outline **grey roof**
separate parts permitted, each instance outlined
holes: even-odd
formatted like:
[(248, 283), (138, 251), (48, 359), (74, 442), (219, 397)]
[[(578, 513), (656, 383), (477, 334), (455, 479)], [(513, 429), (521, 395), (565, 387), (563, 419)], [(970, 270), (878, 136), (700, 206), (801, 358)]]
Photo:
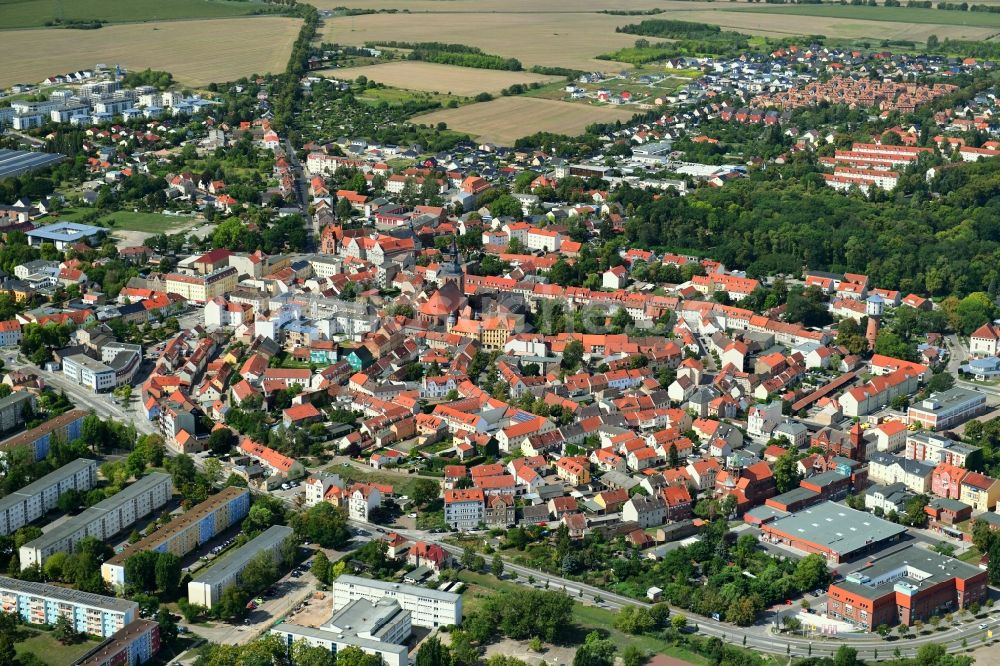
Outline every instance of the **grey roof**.
[(32, 171), (54, 165), (65, 159), (65, 155), (55, 153), (35, 152), (4, 149), (0, 149), (0, 179), (16, 176), (26, 172)]
[(96, 462), (88, 459), (79, 458), (42, 477), (5, 497), (0, 500), (0, 512), (5, 511), (9, 506), (17, 504), (32, 496), (38, 495), (58, 481), (70, 477), (87, 468), (93, 468), (96, 475)]
[(153, 472), (143, 477), (124, 489), (73, 517), (41, 536), (24, 545), (28, 547), (42, 550), (76, 532), (81, 526), (96, 520), (104, 514), (116, 509), (124, 503), (130, 501), (151, 488), (165, 481), (170, 484), (170, 475), (160, 472)]
[(26, 595), (34, 596), (105, 609), (116, 612), (124, 613), (138, 609), (138, 604), (134, 601), (90, 593), (42, 583), (15, 579), (0, 575), (0, 589), (15, 592)]
[(196, 582), (213, 585), (229, 579), (234, 572), (242, 571), (246, 564), (256, 556), (259, 552), (271, 549), (279, 543), (293, 534), (292, 528), (286, 526), (274, 525), (253, 539), (236, 550), (228, 554), (209, 567), (200, 571), (192, 578), (192, 582)]
[(855, 510), (833, 502), (827, 501), (778, 519), (771, 523), (771, 527), (797, 539), (806, 540), (823, 546), (838, 553), (843, 557), (855, 552), (870, 544), (894, 538), (906, 532), (906, 528), (861, 511)]
[(889, 466), (896, 464), (900, 465), (907, 473), (927, 477), (933, 473), (934, 466), (917, 461), (885, 453), (880, 453), (873, 455), (870, 462), (882, 465)]
[[(971, 508), (969, 505), (956, 499), (946, 498), (934, 498), (929, 503), (929, 505), (935, 508), (957, 512), (966, 509)], [(997, 524), (1000, 525), (1000, 516), (991, 512), (987, 512), (979, 516), (982, 517), (989, 515), (997, 516), (998, 520)]]
[(972, 390), (960, 387), (954, 387), (943, 392), (933, 393), (924, 400), (912, 404), (911, 409), (935, 413), (972, 401), (985, 403), (986, 399), (985, 394), (977, 390)]
[(835, 470), (829, 470), (809, 477), (805, 480), (820, 487), (832, 484), (848, 478), (847, 476)]
[(299, 638), (333, 642), (381, 652), (394, 652), (405, 658), (407, 654), (406, 646), (341, 634), (331, 631), (289, 623), (283, 623), (274, 627), (269, 631), (274, 634), (289, 635), (295, 639)]
[(0, 399), (0, 410), (3, 410), (11, 406), (19, 404), (32, 399), (33, 398), (32, 394), (26, 391), (15, 391), (5, 397)]
[(819, 496), (818, 492), (802, 487), (797, 487), (782, 494), (776, 496), (772, 498), (775, 502), (788, 505), (795, 502), (809, 500)]
[[(844, 581), (837, 583), (837, 587), (869, 599), (876, 599), (894, 592), (898, 588), (911, 595), (919, 590), (926, 590), (945, 581), (955, 578), (968, 579), (980, 573), (979, 568), (956, 559), (912, 545), (888, 555), (859, 570), (847, 575)], [(894, 572), (903, 572), (902, 577), (893, 575)]]

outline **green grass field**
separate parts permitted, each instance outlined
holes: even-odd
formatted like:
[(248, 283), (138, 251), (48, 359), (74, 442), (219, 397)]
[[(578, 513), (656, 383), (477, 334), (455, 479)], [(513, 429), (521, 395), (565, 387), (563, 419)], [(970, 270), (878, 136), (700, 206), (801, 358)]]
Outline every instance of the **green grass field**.
[(99, 20), (109, 23), (138, 22), (160, 20), (221, 18), (251, 14), (263, 7), (261, 3), (218, 0), (130, 0), (0, 0), (0, 28), (22, 28), (41, 27), (54, 20), (77, 21)]
[[(96, 224), (100, 226), (107, 226), (114, 230), (136, 231), (151, 233), (165, 233), (173, 231), (191, 222), (193, 218), (189, 216), (176, 216), (151, 213), (124, 211), (119, 211), (104, 216), (97, 220)], [(69, 209), (60, 213), (60, 220), (74, 221), (79, 217), (91, 211), (87, 209)]]
[[(624, 633), (613, 628), (615, 612), (579, 603), (573, 603), (573, 619), (579, 625), (581, 638), (588, 633), (597, 630), (613, 641), (620, 651), (628, 645), (635, 645), (648, 653), (668, 655), (701, 666), (706, 666), (710, 663), (706, 658), (681, 647), (676, 646), (652, 636), (636, 636)], [(481, 596), (496, 591), (504, 590), (515, 592), (525, 589), (518, 584), (507, 581), (500, 581), (489, 575), (463, 570), (458, 577), (468, 585), (463, 595), (463, 609), (467, 613), (476, 609), (481, 603)]]
[(383, 88), (369, 88), (356, 93), (357, 99), (366, 103), (375, 104), (385, 102), (391, 106), (399, 106), (411, 102), (422, 102), (430, 100), (440, 102), (441, 106), (445, 107), (453, 100), (460, 104), (470, 103), (472, 98), (455, 95), (450, 95), (442, 93), (418, 91), (392, 87)]
[(721, 11), (755, 13), (784, 14), (858, 20), (984, 27), (1000, 27), (1000, 14), (983, 12), (969, 12), (882, 6), (875, 7), (846, 5), (822, 4), (824, 5), (753, 5), (753, 8), (735, 7), (722, 9)]
[(25, 640), (15, 643), (16, 654), (21, 655), (32, 654), (51, 666), (64, 666), (72, 663), (89, 650), (96, 646), (97, 642), (93, 640), (87, 640), (71, 645), (64, 645), (52, 637), (50, 632), (26, 628), (25, 632), (35, 634)]

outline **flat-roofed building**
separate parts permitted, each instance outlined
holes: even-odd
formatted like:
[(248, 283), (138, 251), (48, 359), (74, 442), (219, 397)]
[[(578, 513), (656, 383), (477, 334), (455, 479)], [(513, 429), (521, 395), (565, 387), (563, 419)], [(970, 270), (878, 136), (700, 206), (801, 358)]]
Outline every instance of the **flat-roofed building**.
[(38, 247), (47, 243), (54, 245), (57, 250), (64, 251), (74, 244), (81, 242), (93, 245), (107, 234), (107, 229), (95, 226), (70, 222), (59, 222), (54, 224), (43, 226), (27, 232), (26, 235), (31, 246)]
[(22, 570), (35, 564), (42, 565), (47, 558), (57, 551), (72, 552), (77, 543), (88, 536), (104, 541), (132, 525), (137, 521), (165, 505), (172, 495), (172, 484), (170, 475), (154, 471), (119, 492), (67, 520), (39, 537), (23, 545), (19, 550), (20, 565)]
[(77, 631), (96, 636), (110, 637), (138, 617), (138, 604), (133, 601), (89, 593), (37, 582), (26, 581), (0, 576), (0, 612), (18, 614), (25, 622), (38, 625), (54, 625), (59, 616), (67, 617)]
[(42, 477), (5, 497), (0, 500), (0, 534), (7, 535), (40, 518), (52, 509), (56, 508), (59, 497), (71, 490), (85, 492), (93, 488), (96, 482), (97, 463), (92, 460), (80, 458)]
[(411, 612), (412, 625), (429, 628), (452, 625), (460, 625), (462, 620), (462, 597), (458, 594), (404, 584), (387, 582), (350, 575), (342, 575), (335, 580), (333, 589), (334, 607), (338, 611), (357, 599), (365, 599), (373, 603), (386, 598), (396, 600), (403, 609)]
[(987, 572), (961, 561), (915, 546), (908, 546), (847, 575), (842, 581), (831, 584), (829, 588), (828, 616), (871, 630), (881, 625), (912, 624), (918, 620), (924, 621), (933, 616), (960, 610), (987, 598)]
[(907, 416), (910, 423), (919, 423), (928, 430), (943, 430), (960, 424), (986, 411), (986, 396), (983, 392), (959, 387), (954, 387), (939, 393), (933, 393), (925, 399), (910, 405), (907, 412)]
[(175, 518), (170, 522), (114, 556), (101, 565), (102, 578), (117, 589), (126, 585), (125, 562), (132, 554), (146, 551), (169, 552), (179, 557), (188, 553), (246, 517), (250, 507), (250, 493), (246, 488), (228, 487)]
[(146, 662), (159, 652), (161, 642), (159, 625), (156, 621), (139, 618), (122, 628), (109, 638), (73, 662), (73, 666), (135, 666)]
[(277, 560), (280, 556), (280, 549), (285, 540), (292, 536), (293, 530), (289, 527), (275, 525), (234, 551), (221, 558), (211, 566), (204, 570), (198, 572), (188, 585), (188, 594), (190, 603), (212, 608), (218, 601), (224, 591), (239, 581), (239, 577), (248, 563), (261, 553), (267, 553)]
[(25, 447), (31, 447), (35, 462), (47, 457), (53, 436), (66, 442), (70, 442), (80, 437), (83, 419), (89, 413), (83, 410), (75, 409), (60, 415), (32, 429), (19, 434), (0, 442), (0, 459), (15, 450)]
[(6, 432), (11, 431), (25, 423), (25, 410), (28, 405), (34, 408), (36, 401), (34, 395), (27, 391), (21, 390), (13, 392), (4, 398), (0, 398), (0, 432)]
[(886, 545), (899, 541), (907, 528), (831, 501), (827, 501), (789, 515), (780, 517), (760, 527), (762, 541), (786, 546), (808, 553), (823, 554), (830, 562), (839, 563), (860, 555), (873, 552)]
[(86, 387), (95, 392), (110, 391), (116, 387), (116, 374), (115, 369), (97, 360), (83, 354), (74, 354), (63, 358), (63, 374), (75, 383)]

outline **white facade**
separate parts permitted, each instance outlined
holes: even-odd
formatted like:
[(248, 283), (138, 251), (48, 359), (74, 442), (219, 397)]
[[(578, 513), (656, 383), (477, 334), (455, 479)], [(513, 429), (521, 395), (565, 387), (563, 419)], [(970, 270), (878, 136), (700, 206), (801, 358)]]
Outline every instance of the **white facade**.
[(155, 472), (145, 476), (113, 496), (102, 501), (19, 548), (19, 557), (22, 570), (35, 564), (42, 565), (49, 556), (58, 551), (72, 552), (78, 542), (88, 536), (104, 541), (132, 525), (141, 518), (164, 506), (172, 495), (172, 484), (170, 474)]
[(93, 391), (98, 392), (114, 389), (116, 385), (116, 374), (113, 368), (82, 354), (76, 354), (63, 358), (63, 374), (77, 384), (85, 386)]
[(335, 580), (333, 589), (334, 601), (334, 609), (339, 610), (356, 599), (365, 599), (373, 603), (385, 598), (394, 599), (401, 608), (410, 612), (413, 625), (428, 628), (452, 625), (460, 625), (462, 620), (462, 597), (458, 594), (404, 584), (386, 582), (348, 575), (342, 575)]
[(0, 534), (11, 534), (21, 527), (38, 519), (56, 507), (59, 497), (70, 490), (85, 492), (93, 488), (96, 482), (97, 462), (80, 458), (58, 469), (0, 500)]

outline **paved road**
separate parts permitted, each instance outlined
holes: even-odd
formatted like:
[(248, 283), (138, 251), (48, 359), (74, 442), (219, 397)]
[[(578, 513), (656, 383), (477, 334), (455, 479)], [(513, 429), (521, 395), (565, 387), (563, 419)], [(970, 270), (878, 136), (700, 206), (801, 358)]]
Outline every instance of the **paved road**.
[(284, 142), (287, 159), (292, 168), (292, 174), (294, 178), (297, 201), (309, 241), (309, 250), (315, 250), (319, 233), (315, 220), (308, 213), (308, 190), (302, 165), (291, 143), (286, 138)]
[[(746, 646), (755, 650), (775, 654), (789, 654), (795, 656), (832, 656), (842, 644), (858, 649), (860, 658), (876, 660), (890, 656), (897, 647), (904, 656), (913, 656), (922, 644), (942, 643), (951, 653), (964, 650), (962, 640), (970, 648), (986, 643), (986, 630), (979, 629), (978, 625), (985, 622), (995, 632), (1000, 626), (1000, 618), (993, 616), (984, 620), (972, 620), (945, 631), (903, 640), (887, 641), (873, 634), (843, 634), (837, 637), (815, 638), (780, 636), (771, 633), (771, 627), (783, 609), (768, 611), (762, 621), (753, 626), (744, 628), (687, 613), (690, 624), (703, 634), (718, 637), (728, 643)], [(547, 581), (550, 590), (564, 590), (575, 599), (612, 610), (617, 610), (627, 605), (646, 607), (650, 604), (513, 563), (505, 559), (505, 570), (518, 584), (529, 585), (529, 577), (535, 581), (535, 587), (544, 587)], [(435, 542), (454, 555), (461, 555), (462, 548), (443, 542), (444, 534), (432, 534), (414, 530), (395, 530), (408, 538)]]

